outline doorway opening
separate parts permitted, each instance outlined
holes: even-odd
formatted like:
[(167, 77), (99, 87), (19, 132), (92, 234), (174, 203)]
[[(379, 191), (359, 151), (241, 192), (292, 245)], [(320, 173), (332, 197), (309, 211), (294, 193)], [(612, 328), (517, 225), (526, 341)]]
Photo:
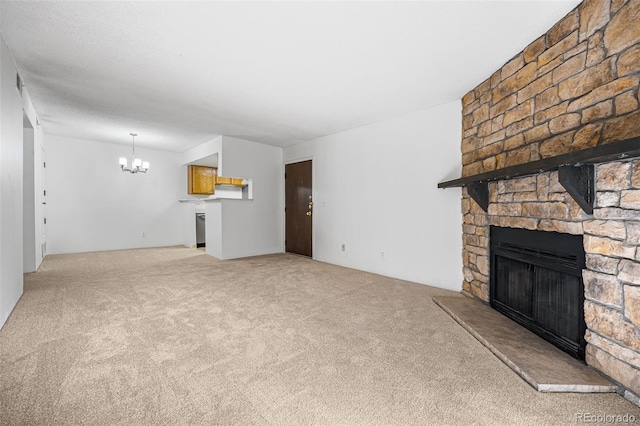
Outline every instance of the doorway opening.
[(37, 267), (36, 250), (37, 235), (36, 228), (36, 198), (35, 165), (36, 167), (35, 156), (34, 129), (26, 113), (23, 110), (23, 272), (27, 273), (35, 271)]
[(206, 218), (205, 213), (196, 213), (196, 248), (206, 248)]

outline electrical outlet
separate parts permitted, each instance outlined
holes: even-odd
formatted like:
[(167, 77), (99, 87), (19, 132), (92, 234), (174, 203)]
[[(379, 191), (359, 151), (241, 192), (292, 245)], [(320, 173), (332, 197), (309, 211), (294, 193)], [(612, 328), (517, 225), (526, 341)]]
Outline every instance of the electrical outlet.
[(346, 251), (346, 246), (347, 245), (343, 244), (341, 245), (341, 249), (343, 252)]
[(141, 238), (145, 238), (146, 236), (144, 232), (142, 232), (141, 237)]
[(380, 259), (383, 260), (385, 259), (385, 253), (384, 251), (380, 251)]

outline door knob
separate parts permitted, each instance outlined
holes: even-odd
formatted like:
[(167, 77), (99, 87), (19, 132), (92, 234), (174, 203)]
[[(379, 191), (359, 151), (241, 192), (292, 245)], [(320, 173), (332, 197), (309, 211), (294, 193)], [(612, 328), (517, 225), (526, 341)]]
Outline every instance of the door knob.
[(311, 216), (313, 214), (311, 213), (313, 212), (310, 211), (306, 212), (307, 217), (308, 216)]

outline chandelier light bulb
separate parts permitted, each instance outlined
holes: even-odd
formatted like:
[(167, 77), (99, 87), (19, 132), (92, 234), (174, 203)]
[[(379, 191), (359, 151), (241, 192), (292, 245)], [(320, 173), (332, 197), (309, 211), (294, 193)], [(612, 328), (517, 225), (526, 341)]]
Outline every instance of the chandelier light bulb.
[(144, 161), (140, 158), (135, 158), (135, 139), (136, 133), (129, 133), (132, 137), (132, 155), (131, 168), (127, 168), (128, 162), (127, 157), (119, 157), (119, 164), (123, 172), (138, 173), (146, 173), (149, 168), (149, 161)]

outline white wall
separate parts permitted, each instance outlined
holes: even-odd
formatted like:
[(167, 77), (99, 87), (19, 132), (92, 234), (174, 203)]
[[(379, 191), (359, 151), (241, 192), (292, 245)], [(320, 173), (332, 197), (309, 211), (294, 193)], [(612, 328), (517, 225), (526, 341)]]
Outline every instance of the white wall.
[(212, 200), (204, 203), (205, 205), (205, 229), (206, 249), (206, 253), (211, 256), (215, 257), (219, 259), (223, 259), (222, 234), (222, 209), (221, 200)]
[(132, 147), (49, 135), (45, 135), (47, 150), (47, 200), (48, 253), (65, 253), (176, 245), (182, 244), (182, 226), (181, 207), (178, 201), (186, 186), (186, 179), (182, 165), (182, 154), (141, 148), (136, 151), (139, 156), (150, 163), (150, 170), (145, 174), (123, 173), (118, 164), (118, 157), (130, 155)]
[[(460, 101), (451, 103), (298, 144), (284, 149), (284, 162), (288, 163), (313, 158), (313, 244), (313, 259), (454, 290), (460, 290), (462, 280), (460, 208), (460, 189), (437, 189), (437, 182), (459, 177), (461, 169), (460, 164), (461, 110)], [(346, 244), (346, 251), (341, 251), (341, 244)]]
[(222, 136), (222, 155), (218, 166), (224, 176), (253, 179), (253, 200), (221, 200), (222, 214), (222, 253), (224, 259), (283, 252), (283, 226), (284, 204), (282, 183), (283, 179), (283, 152), (282, 148), (231, 137)]
[(10, 53), (3, 39), (0, 36), (0, 328), (4, 325), (9, 315), (23, 293), (23, 171), (22, 167), (23, 159), (23, 114), (22, 101), (16, 88), (16, 68)]
[(222, 149), (222, 136), (218, 136), (193, 148), (186, 151), (182, 154), (182, 163), (186, 165), (191, 164), (199, 160), (213, 156), (218, 154), (218, 161), (220, 161), (220, 153)]
[[(42, 254), (39, 249), (42, 217), (41, 197), (39, 193), (41, 186), (41, 174), (38, 166), (41, 160), (42, 140), (42, 130), (37, 124), (36, 113), (26, 87), (23, 88), (21, 97), (16, 86), (16, 67), (10, 52), (4, 40), (0, 36), (0, 328), (3, 326), (23, 292), (23, 271), (35, 271), (42, 261)], [(25, 194), (24, 186), (25, 178), (28, 182), (28, 190)], [(28, 129), (22, 129), (26, 119)], [(29, 157), (25, 159), (25, 144)], [(29, 210), (25, 212), (24, 205), (29, 205)], [(25, 160), (27, 164), (26, 176), (24, 166)]]
[[(182, 244), (186, 247), (191, 248), (197, 246), (196, 231), (196, 221), (195, 217), (196, 213), (196, 203), (187, 202), (185, 203), (181, 203), (182, 228)], [(203, 211), (205, 206), (197, 206), (202, 208)]]

